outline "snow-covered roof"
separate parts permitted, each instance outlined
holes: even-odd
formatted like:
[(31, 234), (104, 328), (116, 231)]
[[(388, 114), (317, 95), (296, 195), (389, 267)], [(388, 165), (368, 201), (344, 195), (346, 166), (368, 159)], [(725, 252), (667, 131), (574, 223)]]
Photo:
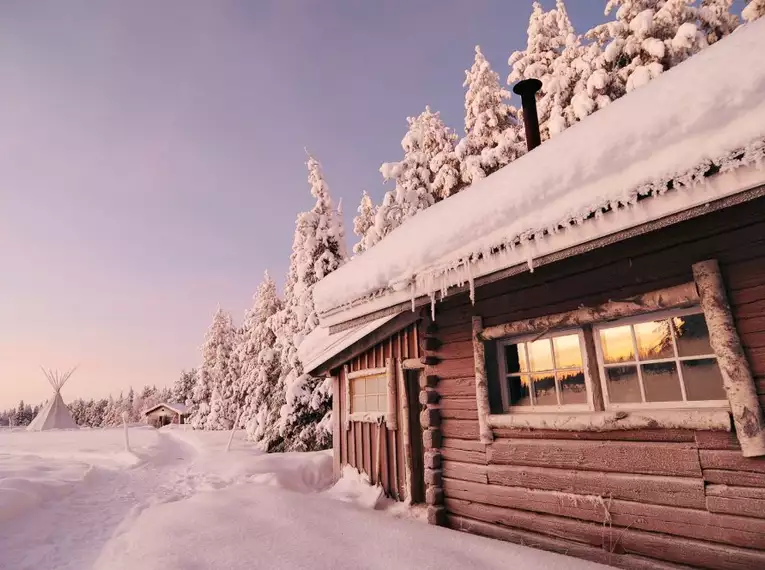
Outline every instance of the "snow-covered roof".
[(146, 415), (162, 407), (167, 408), (179, 414), (183, 415), (189, 413), (189, 407), (183, 404), (178, 403), (174, 403), (162, 402), (148, 409), (144, 410), (143, 414)]
[(385, 316), (354, 327), (349, 328), (331, 335), (328, 327), (317, 327), (303, 339), (298, 348), (298, 357), (303, 364), (304, 372), (311, 372), (321, 365), (353, 344), (379, 328), (401, 313), (394, 314)]
[[(381, 242), (318, 282), (313, 295), (324, 325), (344, 321), (418, 297), (473, 282), (474, 278), (525, 263), (533, 270), (533, 259), (627, 229), (765, 183), (762, 161), (765, 150), (765, 18), (739, 28), (733, 34), (562, 133), (472, 187), (417, 214), (388, 235)], [(720, 172), (706, 178), (711, 168)]]

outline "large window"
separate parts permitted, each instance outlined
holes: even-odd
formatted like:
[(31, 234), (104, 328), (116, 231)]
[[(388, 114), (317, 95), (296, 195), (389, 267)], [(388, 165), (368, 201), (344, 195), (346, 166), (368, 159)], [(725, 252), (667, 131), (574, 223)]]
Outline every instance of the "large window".
[(635, 318), (596, 326), (598, 353), (606, 408), (653, 407), (716, 407), (728, 405), (717, 360), (709, 343), (709, 334), (704, 316), (698, 308), (689, 310)]
[(576, 330), (545, 335), (502, 341), (500, 345), (500, 375), (502, 379), (502, 391), (505, 409), (519, 411), (564, 409), (569, 410), (576, 409), (589, 410), (588, 385), (589, 381), (585, 373), (582, 332)]

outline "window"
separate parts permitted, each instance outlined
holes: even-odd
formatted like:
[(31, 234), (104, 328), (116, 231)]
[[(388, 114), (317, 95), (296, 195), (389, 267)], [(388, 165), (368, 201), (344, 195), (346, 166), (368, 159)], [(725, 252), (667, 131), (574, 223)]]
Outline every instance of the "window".
[(515, 412), (562, 409), (569, 410), (590, 410), (588, 391), (589, 380), (585, 373), (582, 331), (575, 330), (502, 341), (499, 346), (500, 374), (504, 408)]
[(387, 379), (386, 372), (352, 378), (350, 380), (350, 400), (351, 406), (350, 410), (351, 414), (366, 413), (385, 414), (388, 410)]
[(709, 343), (709, 334), (703, 313), (697, 308), (688, 310), (638, 317), (601, 325), (596, 328), (599, 361), (606, 408), (651, 407), (655, 408), (690, 407), (719, 407), (728, 405), (716, 357)]

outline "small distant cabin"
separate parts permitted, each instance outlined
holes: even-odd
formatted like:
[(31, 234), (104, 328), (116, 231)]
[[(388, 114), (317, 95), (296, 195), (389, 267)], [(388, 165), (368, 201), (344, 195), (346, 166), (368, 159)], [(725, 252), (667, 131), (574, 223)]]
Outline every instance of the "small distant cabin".
[(153, 407), (144, 411), (144, 415), (147, 423), (157, 428), (171, 424), (185, 424), (189, 414), (188, 408), (184, 404), (170, 403), (160, 403)]
[(631, 569), (709, 568), (723, 570), (765, 568), (765, 104), (765, 21), (746, 26), (463, 191), (424, 210), (317, 284), (313, 294), (321, 325), (299, 346), (306, 373), (333, 379), (334, 472), (348, 464), (365, 473), (393, 499), (427, 503), (429, 523)]

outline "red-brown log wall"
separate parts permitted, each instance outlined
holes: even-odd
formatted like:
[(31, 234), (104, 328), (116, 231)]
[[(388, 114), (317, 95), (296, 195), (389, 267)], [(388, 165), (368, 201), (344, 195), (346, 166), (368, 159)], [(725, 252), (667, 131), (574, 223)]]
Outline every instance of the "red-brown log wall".
[(479, 442), (471, 338), (471, 315), (481, 315), (486, 326), (555, 313), (625, 297), (692, 280), (691, 264), (710, 258), (719, 259), (741, 339), (765, 402), (765, 198), (748, 203), (704, 216), (478, 288), (474, 307), (463, 293), (437, 305), (438, 338), (444, 343), (437, 351), (441, 418), (443, 486), (449, 526), (467, 531), (557, 551), (628, 568), (671, 568), (673, 564), (722, 569), (765, 569), (765, 459), (743, 459), (734, 434), (672, 430), (645, 430), (599, 433), (494, 429), (495, 441), (487, 446)]
[[(340, 466), (348, 464), (369, 475), (373, 484), (381, 484), (387, 495), (402, 500), (405, 495), (405, 466), (401, 424), (405, 420), (399, 408), (397, 430), (386, 429), (385, 423), (351, 422), (349, 430), (345, 430), (346, 410), (346, 383), (344, 366), (339, 376), (340, 420)], [(366, 369), (385, 367), (387, 358), (402, 359), (419, 358), (418, 325), (414, 323), (349, 361), (347, 365), (350, 372)], [(375, 457), (379, 447), (381, 462), (381, 477), (376, 472)]]

